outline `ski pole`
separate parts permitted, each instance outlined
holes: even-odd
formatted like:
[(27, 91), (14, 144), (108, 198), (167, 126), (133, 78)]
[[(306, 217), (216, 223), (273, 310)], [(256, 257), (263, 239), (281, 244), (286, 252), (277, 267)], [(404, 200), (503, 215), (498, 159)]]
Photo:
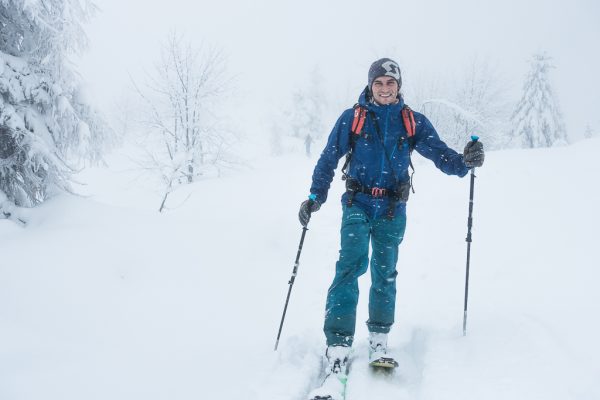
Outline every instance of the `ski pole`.
[(289, 287), (285, 304), (281, 320), (277, 337), (274, 350), (277, 351), (278, 346), (284, 322), (292, 289), (297, 274), (299, 263), (299, 261), (306, 233), (308, 229), (305, 225), (302, 230), (302, 233), (298, 249), (297, 254), (292, 273), (291, 277), (288, 283)]
[[(472, 239), (471, 229), (473, 220), (472, 221), (473, 203), (474, 192), (475, 172), (475, 168), (471, 168), (470, 181), (470, 194), (469, 203), (468, 226), (468, 230), (466, 239), (467, 245), (466, 271), (465, 288), (464, 306), (463, 327), (463, 336), (466, 336), (467, 315), (468, 301), (469, 280), (470, 264), (470, 254)], [(476, 136), (471, 136), (471, 139), (475, 142), (480, 138)]]

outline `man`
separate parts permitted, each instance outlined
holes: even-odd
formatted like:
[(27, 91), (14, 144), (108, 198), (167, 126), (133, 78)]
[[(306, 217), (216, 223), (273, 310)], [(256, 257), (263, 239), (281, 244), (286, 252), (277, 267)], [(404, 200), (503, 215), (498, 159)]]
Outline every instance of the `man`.
[[(370, 363), (374, 366), (395, 367), (397, 362), (386, 356), (387, 336), (394, 321), (398, 249), (404, 234), (406, 223), (406, 203), (410, 189), (410, 154), (413, 148), (423, 156), (433, 161), (437, 168), (449, 175), (465, 176), (470, 168), (482, 166), (484, 158), (483, 145), (477, 141), (468, 142), (462, 155), (447, 147), (426, 117), (405, 107), (400, 91), (402, 84), (400, 69), (397, 63), (387, 57), (373, 62), (368, 73), (368, 85), (360, 96), (357, 108), (347, 110), (340, 116), (314, 169), (309, 199), (302, 203), (299, 214), (300, 223), (306, 227), (312, 214), (327, 200), (327, 194), (340, 158), (347, 155), (346, 164), (342, 170), (346, 184), (346, 193), (342, 196), (343, 214), (341, 228), (341, 247), (339, 259), (336, 265), (336, 274), (327, 296), (324, 330), (327, 342), (328, 376), (324, 385), (325, 390), (335, 390), (328, 386), (344, 380), (349, 353), (354, 338), (358, 297), (358, 277), (367, 272), (369, 243), (372, 247), (370, 266), (372, 282), (369, 295), (369, 317), (367, 325), (369, 331)], [(314, 399), (336, 399), (330, 394), (313, 395)]]
[(304, 142), (305, 146), (306, 156), (309, 157), (311, 156), (311, 146), (314, 141), (311, 135), (309, 134), (307, 134)]

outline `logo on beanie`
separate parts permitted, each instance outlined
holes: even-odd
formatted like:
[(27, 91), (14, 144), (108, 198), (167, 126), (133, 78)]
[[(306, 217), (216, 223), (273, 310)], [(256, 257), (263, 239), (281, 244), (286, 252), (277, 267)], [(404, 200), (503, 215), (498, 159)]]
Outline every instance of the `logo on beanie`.
[(383, 63), (382, 66), (386, 71), (385, 76), (390, 76), (394, 78), (399, 81), (400, 79), (400, 72), (398, 66), (395, 62), (390, 60)]

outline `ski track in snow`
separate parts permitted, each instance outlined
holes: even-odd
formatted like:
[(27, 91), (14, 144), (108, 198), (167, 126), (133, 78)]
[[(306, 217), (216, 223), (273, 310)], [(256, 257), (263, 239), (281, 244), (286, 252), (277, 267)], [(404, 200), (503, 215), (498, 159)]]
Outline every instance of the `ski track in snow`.
[(368, 398), (381, 398), (402, 400), (407, 399), (413, 399), (418, 397), (423, 373), (427, 338), (425, 333), (419, 329), (412, 332), (411, 341), (399, 348), (390, 347), (389, 352), (399, 363), (399, 367), (394, 372), (374, 371), (368, 366), (368, 347), (366, 343), (356, 347), (348, 382), (346, 400), (356, 400)]
[[(31, 222), (26, 229), (4, 220), (0, 224), (0, 399), (5, 400), (196, 400), (205, 398), (263, 400), (303, 400), (322, 379), (325, 346), (322, 331), (325, 298), (338, 254), (341, 182), (336, 177), (328, 200), (310, 223), (278, 351), (273, 348), (301, 230), (297, 220), (297, 207), (306, 196), (315, 159), (284, 157), (258, 162), (254, 169), (221, 179), (200, 182), (173, 194), (173, 205), (194, 194), (178, 208), (161, 215), (154, 211), (160, 196), (151, 190), (136, 188), (131, 175), (99, 169), (88, 171), (89, 198), (60, 197), (28, 213)], [(425, 400), (599, 400), (600, 350), (597, 339), (600, 334), (599, 254), (597, 250), (600, 192), (595, 183), (600, 173), (597, 157), (600, 141), (596, 139), (562, 148), (490, 152), (476, 179), (468, 335), (462, 337), (462, 319), (468, 180), (445, 176), (420, 157), (415, 157), (417, 191), (409, 202), (407, 232), (400, 251), (396, 321), (389, 338), (390, 351), (400, 363), (393, 376), (373, 374), (367, 366), (366, 297), (370, 276), (362, 277), (353, 360), (347, 388), (347, 400), (373, 398)], [(266, 196), (241, 196), (267, 184), (280, 184)], [(570, 191), (562, 192), (564, 182), (570, 182)]]

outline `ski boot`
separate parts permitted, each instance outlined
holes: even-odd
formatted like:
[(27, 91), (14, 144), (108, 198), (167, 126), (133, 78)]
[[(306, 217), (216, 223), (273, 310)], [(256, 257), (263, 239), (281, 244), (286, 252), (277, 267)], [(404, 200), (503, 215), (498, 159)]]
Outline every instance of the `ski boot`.
[(322, 386), (312, 391), (309, 396), (309, 400), (344, 400), (346, 388), (347, 378), (349, 363), (350, 347), (342, 346), (328, 346), (326, 353), (327, 362), (326, 375)]
[(392, 370), (398, 366), (398, 363), (391, 357), (387, 355), (387, 334), (381, 333), (369, 332), (369, 365), (374, 368), (379, 369), (385, 369)]

